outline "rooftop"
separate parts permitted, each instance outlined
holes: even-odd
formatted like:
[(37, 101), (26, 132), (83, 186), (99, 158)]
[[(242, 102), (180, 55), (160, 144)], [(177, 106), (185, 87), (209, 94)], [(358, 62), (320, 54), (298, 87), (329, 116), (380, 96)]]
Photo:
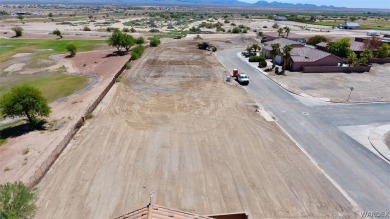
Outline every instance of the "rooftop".
[(274, 44), (278, 43), (280, 44), (280, 48), (282, 48), (286, 45), (302, 45), (303, 47), (302, 43), (295, 41), (284, 38), (279, 38), (277, 39), (263, 43), (266, 45), (263, 48), (263, 49), (272, 50), (272, 49), (271, 45)]
[[(365, 44), (363, 42), (353, 41), (351, 39), (350, 43), (351, 43), (350, 49), (355, 52), (361, 52), (365, 50), (366, 48)], [(325, 47), (329, 44), (326, 42), (320, 42), (322, 43), (319, 43), (315, 46), (321, 47)]]
[(139, 209), (118, 217), (114, 219), (213, 219), (213, 218), (206, 216), (202, 216), (190, 213), (180, 211), (160, 206), (154, 205), (149, 206), (151, 207), (146, 207)]
[[(293, 48), (291, 52), (291, 59), (295, 62), (314, 62), (324, 58), (328, 56), (331, 56), (332, 54), (326, 52), (311, 48), (307, 47), (299, 47), (297, 48)], [(342, 61), (342, 59), (339, 60)]]

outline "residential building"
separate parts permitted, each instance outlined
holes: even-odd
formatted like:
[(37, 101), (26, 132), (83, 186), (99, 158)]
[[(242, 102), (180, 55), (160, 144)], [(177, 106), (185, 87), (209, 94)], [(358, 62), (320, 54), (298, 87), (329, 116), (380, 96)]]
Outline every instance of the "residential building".
[(208, 216), (204, 216), (191, 213), (168, 208), (160, 206), (154, 205), (149, 205), (145, 207), (131, 212), (115, 218), (116, 219), (162, 219), (166, 218), (175, 219), (248, 219), (248, 215), (244, 213), (222, 214)]
[[(283, 38), (279, 38), (274, 40), (266, 42), (265, 42), (263, 47), (262, 50), (262, 54), (268, 59), (272, 58), (271, 53), (272, 48), (272, 44), (274, 44), (278, 43), (280, 45), (281, 51), (285, 45), (291, 45), (293, 48), (298, 47), (304, 47), (304, 44), (303, 44), (299, 42), (288, 39)], [(276, 65), (279, 62), (277, 61), (281, 59), (277, 57), (275, 61), (277, 62)]]
[(274, 16), (274, 20), (277, 21), (287, 21), (288, 19), (284, 16)]
[(289, 63), (289, 67), (291, 71), (300, 71), (306, 66), (320, 66), (324, 67), (329, 66), (338, 66), (339, 64), (344, 62), (344, 60), (336, 56), (326, 52), (316, 49), (308, 47), (297, 47), (292, 49), (291, 53), (291, 57)]

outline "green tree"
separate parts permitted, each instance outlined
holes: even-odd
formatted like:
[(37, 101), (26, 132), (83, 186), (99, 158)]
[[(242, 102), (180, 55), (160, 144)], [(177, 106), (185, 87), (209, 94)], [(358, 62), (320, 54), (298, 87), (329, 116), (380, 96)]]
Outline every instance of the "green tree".
[(154, 36), (154, 38), (153, 36), (150, 40), (150, 46), (153, 47), (157, 47), (161, 42), (159, 38)]
[(22, 36), (23, 30), (23, 28), (18, 26), (14, 26), (16, 27), (12, 27), (12, 29), (15, 33), (16, 37), (18, 37)]
[(350, 52), (348, 56), (348, 63), (350, 67), (353, 63), (354, 63), (357, 58), (357, 56), (354, 52)]
[(319, 43), (324, 42), (328, 42), (328, 39), (324, 36), (320, 35), (316, 35), (314, 36), (309, 38), (306, 43), (309, 45), (315, 46), (316, 45)]
[(57, 30), (53, 30), (52, 34), (57, 36), (61, 38), (63, 38), (62, 34), (60, 30), (56, 29)]
[(283, 32), (283, 30), (284, 29), (280, 28), (277, 30), (278, 33), (279, 38), (280, 36)]
[(286, 67), (286, 66), (289, 62), (291, 57), (291, 52), (293, 48), (291, 45), (285, 45), (283, 49), (283, 54), (282, 52), (283, 60), (283, 64), (282, 68), (283, 72), (285, 71)]
[(261, 49), (261, 48), (256, 42), (254, 45), (253, 43), (250, 47), (251, 50), (254, 50), (254, 52), (260, 51)]
[(348, 38), (344, 38), (333, 42), (328, 43), (326, 50), (331, 53), (334, 55), (341, 57), (347, 57), (350, 53), (351, 52), (350, 45), (350, 39)]
[(275, 58), (276, 56), (281, 54), (280, 45), (279, 43), (275, 43), (277, 44), (273, 44), (271, 45), (272, 49), (270, 52), (271, 56), (272, 56), (272, 60), (273, 64), (272, 67), (275, 67)]
[(383, 43), (379, 48), (377, 52), (377, 58), (383, 58), (390, 57), (390, 45), (386, 43)]
[(121, 51), (122, 47), (122, 42), (121, 42), (123, 37), (122, 36), (122, 32), (118, 30), (114, 30), (110, 37), (109, 37), (107, 41), (108, 45), (115, 47), (116, 47), (119, 52)]
[(135, 44), (135, 42), (134, 38), (130, 35), (123, 33), (122, 32), (121, 41), (122, 42), (120, 42), (123, 48), (127, 51), (129, 51), (131, 47)]
[(285, 27), (286, 38), (288, 38), (289, 34), (291, 31), (292, 30), (288, 27)]
[(17, 17), (21, 22), (25, 17), (23, 15), (18, 15)]
[(353, 16), (348, 19), (353, 22), (357, 20), (357, 18)]
[(48, 104), (46, 99), (39, 90), (29, 85), (22, 85), (13, 87), (10, 92), (6, 93), (0, 100), (0, 111), (2, 116), (7, 117), (26, 116), (31, 124), (36, 125), (38, 124), (37, 116), (45, 117), (49, 116), (51, 110)]
[(77, 49), (77, 47), (73, 44), (68, 44), (66, 48), (68, 52), (72, 57), (76, 55)]
[(53, 13), (51, 11), (48, 15), (49, 18), (52, 18), (53, 17)]
[(33, 216), (37, 208), (35, 203), (37, 199), (36, 193), (27, 188), (22, 182), (18, 182), (14, 183), (7, 183), (0, 186), (0, 218), (12, 219), (16, 219), (27, 218)]
[(367, 60), (373, 57), (373, 54), (371, 50), (367, 49), (365, 49), (360, 55), (361, 58), (366, 58)]

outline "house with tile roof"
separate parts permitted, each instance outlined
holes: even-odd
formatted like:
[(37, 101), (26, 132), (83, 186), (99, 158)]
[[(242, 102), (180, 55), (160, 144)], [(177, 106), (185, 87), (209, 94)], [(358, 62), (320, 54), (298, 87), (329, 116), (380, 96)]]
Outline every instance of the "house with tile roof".
[(208, 216), (204, 216), (191, 213), (177, 210), (161, 206), (148, 204), (146, 207), (144, 207), (115, 218), (116, 219), (248, 219), (248, 215), (244, 213), (221, 214)]
[[(365, 46), (364, 42), (352, 41), (351, 39), (350, 43), (351, 43), (350, 49), (359, 56), (361, 52), (363, 52), (366, 48), (367, 50), (366, 44)], [(316, 48), (323, 51), (326, 51), (326, 48), (328, 44), (327, 42), (321, 42), (316, 45)]]
[(288, 65), (291, 71), (302, 71), (303, 67), (308, 66), (320, 66), (324, 67), (329, 66), (338, 66), (339, 64), (344, 62), (344, 60), (332, 54), (316, 49), (308, 47), (299, 47), (297, 48), (293, 48), (291, 52), (291, 57)]
[[(268, 59), (272, 58), (271, 54), (272, 48), (272, 44), (276, 44), (277, 42), (282, 50), (285, 45), (291, 45), (293, 48), (298, 47), (304, 47), (304, 44), (303, 44), (299, 42), (283, 38), (279, 38), (272, 41), (266, 42), (265, 42), (263, 47), (262, 48), (262, 54)], [(278, 59), (279, 61), (279, 58)]]

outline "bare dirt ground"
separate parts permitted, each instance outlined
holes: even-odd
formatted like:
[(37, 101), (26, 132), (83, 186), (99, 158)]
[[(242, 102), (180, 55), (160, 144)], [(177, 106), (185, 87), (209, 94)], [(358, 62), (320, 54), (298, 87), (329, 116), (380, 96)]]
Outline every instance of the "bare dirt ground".
[[(110, 50), (96, 51), (79, 53), (73, 58), (64, 60), (70, 62), (75, 72), (88, 75), (93, 74), (100, 76), (93, 84), (86, 89), (73, 95), (64, 98), (51, 104), (52, 109), (52, 113), (48, 119), (49, 122), (53, 124), (53, 128), (46, 131), (36, 131), (8, 138), (6, 143), (0, 147), (0, 183), (16, 181), (20, 180), (26, 183), (29, 182), (30, 178), (41, 164), (45, 162), (47, 158), (73, 126), (79, 118), (85, 114), (86, 110), (97, 97), (106, 87), (113, 77), (126, 62), (129, 58), (129, 55), (123, 56), (115, 56), (105, 57), (110, 54), (115, 50)], [(29, 150), (27, 154), (23, 154), (25, 150)], [(83, 69), (84, 63), (86, 65)]]
[(123, 81), (114, 86), (102, 103), (94, 113), (94, 117), (79, 132), (43, 180), (37, 187), (39, 192), (39, 208), (35, 218), (110, 218), (144, 206), (148, 203), (150, 190), (158, 193), (154, 200), (154, 204), (202, 214), (244, 211), (254, 218), (357, 218), (351, 205), (318, 169), (278, 127), (275, 123), (267, 123), (256, 111), (256, 104), (236, 82), (224, 83), (226, 71), (211, 53), (196, 49), (196, 42), (185, 40), (175, 42), (148, 49), (143, 58), (136, 63)]
[(380, 64), (373, 64), (370, 72), (360, 73), (309, 73), (287, 72), (285, 76), (270, 74), (271, 78), (276, 81), (288, 90), (298, 94), (306, 94), (315, 97), (329, 99), (335, 102), (346, 102), (347, 99), (350, 92), (350, 87), (354, 87), (349, 100), (351, 102), (363, 102), (390, 101), (390, 64), (378, 65)]

